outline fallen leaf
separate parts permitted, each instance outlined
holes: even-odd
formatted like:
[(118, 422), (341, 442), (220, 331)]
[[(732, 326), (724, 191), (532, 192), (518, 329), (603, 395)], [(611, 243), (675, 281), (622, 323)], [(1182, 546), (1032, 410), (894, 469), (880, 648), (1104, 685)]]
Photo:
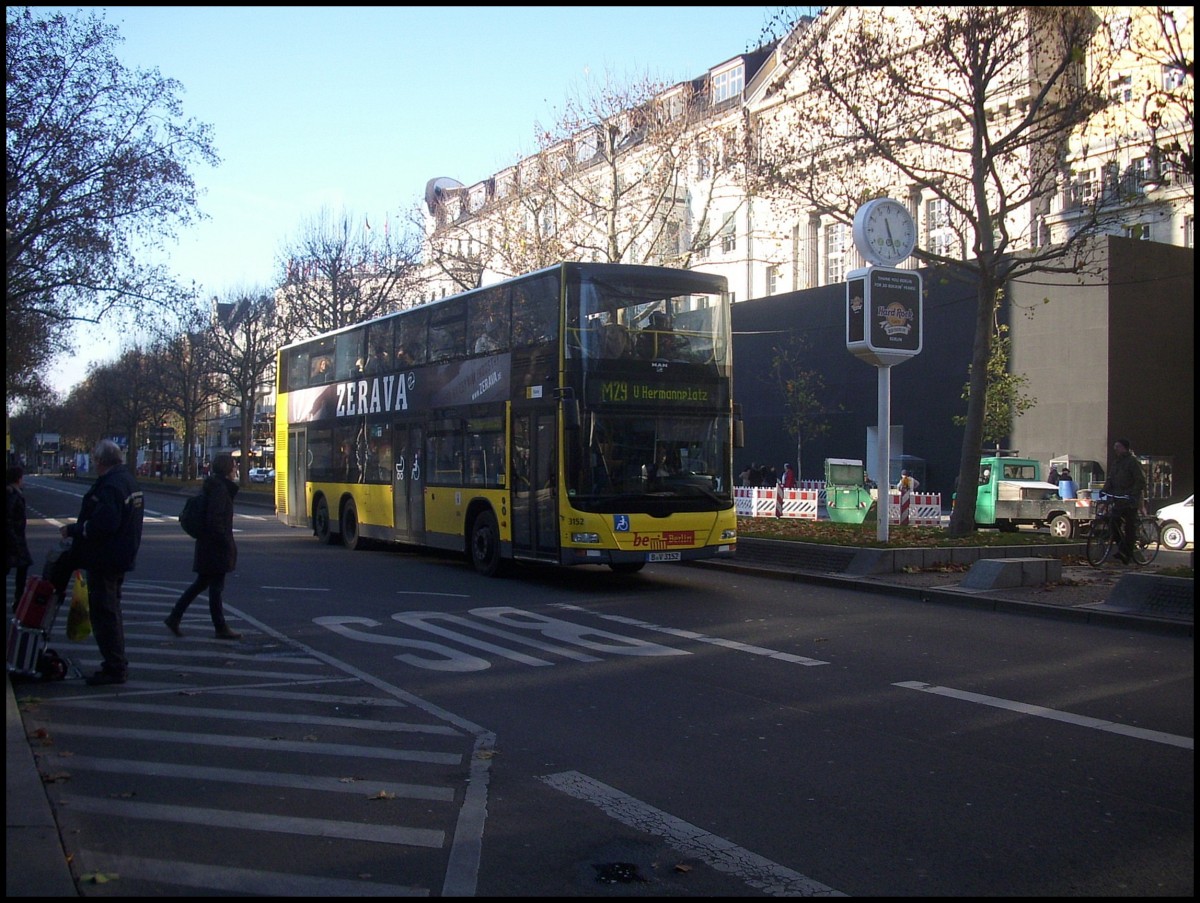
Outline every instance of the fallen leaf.
[(368, 797), (369, 800), (387, 800), (396, 799), (396, 794), (381, 790), (375, 795)]
[(691, 871), (692, 867), (686, 864), (679, 863), (674, 866), (674, 871), (686, 873)]
[(85, 874), (81, 876), (81, 880), (86, 883), (99, 884), (103, 884), (115, 880), (119, 880), (119, 874), (115, 873), (109, 873), (95, 872)]
[(68, 781), (72, 778), (69, 772), (57, 772), (55, 773), (47, 774), (43, 774), (42, 779), (43, 783), (56, 783)]

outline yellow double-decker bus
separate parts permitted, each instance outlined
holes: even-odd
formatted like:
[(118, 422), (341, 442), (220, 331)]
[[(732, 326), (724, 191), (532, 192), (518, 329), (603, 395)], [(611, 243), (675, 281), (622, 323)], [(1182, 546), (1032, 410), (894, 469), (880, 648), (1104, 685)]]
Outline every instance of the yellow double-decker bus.
[(283, 523), (312, 529), (318, 540), (355, 550), (365, 538), (462, 552), (484, 575), (494, 575), (512, 562), (607, 566), (618, 572), (635, 572), (649, 562), (672, 562), (733, 555), (737, 539), (731, 452), (740, 433), (731, 396), (730, 301), (725, 278), (683, 270), (612, 264), (565, 263), (283, 347), (278, 353), (275, 506)]

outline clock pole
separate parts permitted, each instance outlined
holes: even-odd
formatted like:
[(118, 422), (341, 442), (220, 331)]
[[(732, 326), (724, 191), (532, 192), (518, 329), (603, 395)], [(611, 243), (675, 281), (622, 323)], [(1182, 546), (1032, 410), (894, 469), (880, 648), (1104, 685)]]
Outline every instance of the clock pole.
[(895, 268), (910, 256), (915, 246), (915, 224), (906, 206), (886, 196), (869, 201), (855, 213), (852, 233), (855, 245), (869, 266), (847, 273), (847, 349), (878, 368), (878, 377), (876, 481), (879, 487), (877, 506), (877, 539), (886, 543), (889, 538), (890, 504), (890, 369), (920, 352), (923, 333), (923, 288), (920, 274), (914, 270), (904, 270)]

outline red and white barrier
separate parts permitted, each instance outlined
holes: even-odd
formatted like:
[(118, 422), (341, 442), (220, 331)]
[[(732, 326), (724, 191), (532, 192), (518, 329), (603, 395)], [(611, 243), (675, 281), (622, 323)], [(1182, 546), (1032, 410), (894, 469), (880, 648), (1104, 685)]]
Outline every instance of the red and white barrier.
[(899, 525), (937, 526), (941, 525), (941, 493), (901, 493), (897, 490), (891, 490), (889, 494), (889, 523)]
[(807, 488), (795, 489), (780, 489), (779, 517), (818, 520), (819, 510), (819, 494), (816, 490)]
[(734, 487), (734, 493), (737, 516), (762, 517), (776, 517), (778, 500), (777, 489), (773, 487)]

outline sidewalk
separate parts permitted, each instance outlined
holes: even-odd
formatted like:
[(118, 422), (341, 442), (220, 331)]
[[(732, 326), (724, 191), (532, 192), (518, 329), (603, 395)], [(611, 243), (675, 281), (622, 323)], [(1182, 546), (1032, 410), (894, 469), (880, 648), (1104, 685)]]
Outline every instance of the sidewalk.
[(38, 771), (15, 698), (11, 677), (6, 684), (6, 897), (44, 896), (49, 897), (80, 896), (70, 871), (52, 810)]
[[(807, 566), (772, 556), (772, 546), (743, 541), (746, 553), (742, 560), (698, 562), (693, 566), (731, 570), (760, 577), (812, 583), (859, 591), (881, 593), (935, 602), (1054, 617), (1189, 636), (1194, 632), (1194, 597), (1190, 579), (1185, 592), (1171, 597), (1166, 606), (1142, 606), (1137, 598), (1123, 600), (1118, 592), (1126, 578), (1142, 576), (1124, 571), (1064, 568), (1064, 583), (1051, 587), (1029, 586), (980, 591), (961, 588), (954, 581), (963, 574), (929, 573), (896, 573), (871, 576), (848, 576), (836, 572), (838, 564), (815, 549)], [(52, 812), (19, 711), (10, 677), (6, 695), (6, 744), (7, 748), (6, 791), (6, 896), (80, 896), (67, 862)], [(1070, 570), (1080, 570), (1079, 579), (1066, 579)], [(1187, 552), (1186, 559), (1190, 565), (1192, 553)]]

